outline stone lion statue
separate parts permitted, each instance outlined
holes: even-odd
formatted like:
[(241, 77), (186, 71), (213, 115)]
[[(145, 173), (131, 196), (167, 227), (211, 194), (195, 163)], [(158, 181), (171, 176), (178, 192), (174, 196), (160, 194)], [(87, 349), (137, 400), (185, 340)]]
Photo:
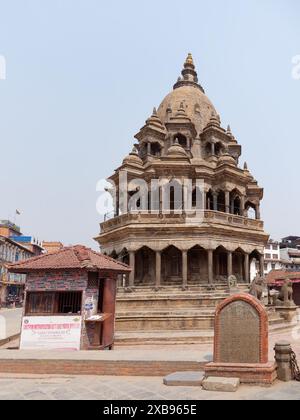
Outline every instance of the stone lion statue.
[(287, 278), (284, 282), (280, 291), (278, 297), (276, 304), (276, 306), (295, 306), (295, 304), (293, 300), (293, 284), (291, 280), (292, 279)]
[(251, 284), (249, 293), (260, 301), (262, 302), (263, 301), (265, 285), (265, 278), (258, 275), (256, 277)]

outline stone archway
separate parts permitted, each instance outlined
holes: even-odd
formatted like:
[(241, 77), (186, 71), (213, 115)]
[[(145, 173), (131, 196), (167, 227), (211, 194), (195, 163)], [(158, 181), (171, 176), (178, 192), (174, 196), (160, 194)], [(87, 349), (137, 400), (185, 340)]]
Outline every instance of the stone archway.
[(208, 273), (207, 252), (205, 249), (198, 245), (196, 245), (188, 251), (188, 256), (187, 254), (188, 262), (188, 283), (207, 284), (208, 282)]
[(146, 246), (144, 246), (136, 252), (135, 257), (135, 283), (138, 285), (151, 285), (155, 284), (155, 252)]
[(227, 258), (228, 253), (226, 249), (222, 246), (220, 246), (214, 251), (213, 262), (213, 268), (215, 281), (221, 283), (227, 283), (228, 275), (228, 256)]
[(263, 276), (264, 274), (264, 255), (259, 252), (257, 249), (253, 250), (249, 257), (251, 270), (251, 280), (253, 280), (257, 274)]
[(235, 275), (239, 283), (243, 283), (245, 278), (245, 266), (244, 268), (245, 261), (245, 257), (244, 252), (242, 249), (238, 248), (233, 252), (232, 259), (232, 267), (233, 275)]
[(230, 213), (236, 215), (242, 215), (243, 213), (241, 196), (240, 192), (236, 189), (234, 189), (230, 194)]
[(253, 219), (253, 220), (257, 219), (257, 215), (256, 206), (255, 204), (249, 201), (247, 201), (245, 205), (245, 212), (248, 218)]
[(182, 283), (182, 254), (179, 249), (172, 245), (165, 249), (162, 253), (161, 261), (162, 265), (162, 283), (169, 284), (175, 284)]
[(218, 191), (217, 206), (217, 211), (225, 213), (226, 211), (226, 201), (225, 192), (223, 191)]

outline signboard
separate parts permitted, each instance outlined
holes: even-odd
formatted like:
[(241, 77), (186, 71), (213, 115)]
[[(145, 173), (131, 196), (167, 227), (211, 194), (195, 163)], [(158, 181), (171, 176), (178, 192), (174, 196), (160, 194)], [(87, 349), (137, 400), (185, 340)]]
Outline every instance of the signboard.
[(80, 343), (82, 319), (80, 316), (60, 316), (28, 317), (24, 316), (22, 322), (20, 349), (43, 350), (49, 349), (62, 350), (80, 350)]
[(94, 295), (86, 297), (84, 306), (85, 312), (85, 318), (90, 317), (97, 314), (97, 309), (98, 301), (97, 296)]

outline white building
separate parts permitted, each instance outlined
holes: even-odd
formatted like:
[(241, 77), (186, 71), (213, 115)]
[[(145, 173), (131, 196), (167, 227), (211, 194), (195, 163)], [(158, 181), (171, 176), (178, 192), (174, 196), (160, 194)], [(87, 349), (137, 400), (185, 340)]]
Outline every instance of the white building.
[(283, 248), (280, 250), (281, 262), (281, 268), (292, 271), (300, 271), (300, 249), (296, 248)]
[[(282, 269), (281, 259), (280, 246), (279, 242), (271, 239), (266, 246), (264, 250), (264, 257), (265, 261), (264, 268), (264, 274), (265, 276), (270, 272), (273, 270), (277, 270)], [(259, 261), (253, 261), (250, 268), (251, 272), (251, 280), (253, 280), (259, 272)]]

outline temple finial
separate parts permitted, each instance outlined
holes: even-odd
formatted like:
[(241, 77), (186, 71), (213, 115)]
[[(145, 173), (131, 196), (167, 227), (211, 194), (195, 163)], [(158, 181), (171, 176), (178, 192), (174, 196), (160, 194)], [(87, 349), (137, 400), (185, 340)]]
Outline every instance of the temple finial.
[(194, 68), (194, 63), (193, 58), (191, 53), (189, 53), (186, 59), (185, 65), (193, 66)]
[(176, 89), (183, 86), (191, 86), (196, 87), (202, 91), (204, 93), (205, 93), (203, 88), (202, 87), (198, 82), (198, 76), (196, 71), (194, 62), (193, 57), (191, 53), (189, 53), (184, 63), (184, 67), (181, 73), (183, 75), (176, 81), (178, 82), (174, 85), (174, 89)]
[(244, 164), (244, 171), (248, 171), (248, 165), (246, 161)]

